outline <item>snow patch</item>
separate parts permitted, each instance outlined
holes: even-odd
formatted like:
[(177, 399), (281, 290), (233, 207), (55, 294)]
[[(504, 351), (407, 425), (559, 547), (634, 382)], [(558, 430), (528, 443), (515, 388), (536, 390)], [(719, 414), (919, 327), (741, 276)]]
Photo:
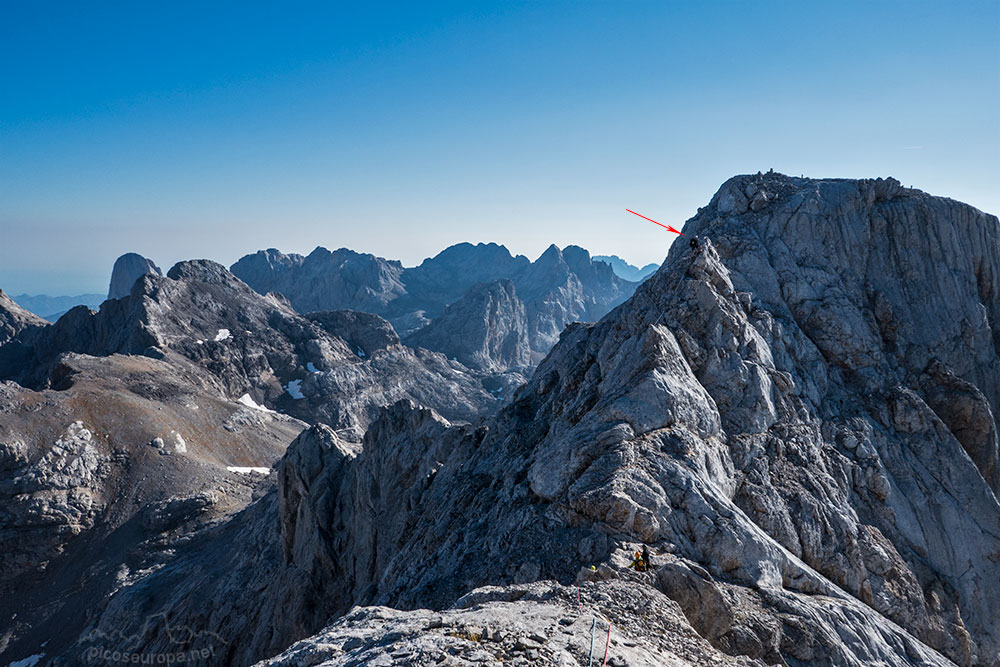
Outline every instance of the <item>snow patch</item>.
[(218, 332), (214, 339), (215, 342), (220, 342), (228, 339), (231, 337), (230, 330), (225, 328), (220, 328)]
[(41, 653), (32, 655), (26, 658), (9, 663), (8, 667), (34, 667), (45, 655), (45, 653)]
[(182, 436), (175, 431), (171, 431), (172, 436), (174, 445), (174, 453), (187, 453), (186, 443)]
[(249, 408), (269, 413), (274, 413), (274, 411), (256, 403), (249, 394), (245, 394), (237, 399), (237, 402)]
[(264, 467), (251, 467), (231, 466), (227, 466), (228, 471), (239, 474), (257, 474), (268, 475), (270, 472), (270, 468)]
[(304, 399), (305, 397), (301, 390), (302, 380), (292, 380), (286, 385), (286, 390), (290, 396), (294, 399)]
[(197, 340), (195, 341), (197, 345), (202, 345), (204, 344), (204, 340)]
[(311, 361), (307, 363), (306, 368), (310, 373), (318, 373), (320, 372)]

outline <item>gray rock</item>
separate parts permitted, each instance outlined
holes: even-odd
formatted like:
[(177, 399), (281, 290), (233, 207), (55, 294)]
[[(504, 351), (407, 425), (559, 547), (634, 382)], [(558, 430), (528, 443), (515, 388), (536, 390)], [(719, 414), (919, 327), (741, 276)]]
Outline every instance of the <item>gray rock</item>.
[[(332, 427), (313, 425), (292, 443), (253, 503), (184, 543), (158, 568), (131, 576), (92, 617), (86, 632), (57, 648), (67, 660), (117, 631), (142, 652), (164, 652), (172, 646), (171, 626), (146, 623), (148, 617), (167, 618), (194, 633), (216, 632), (227, 644), (221, 663), (245, 665), (275, 656), (270, 664), (432, 664), (437, 661), (560, 665), (586, 664), (594, 616), (613, 623), (609, 664), (999, 665), (1000, 638), (995, 612), (1000, 605), (1000, 505), (995, 494), (998, 345), (994, 333), (1000, 304), (1000, 222), (963, 204), (900, 187), (894, 181), (811, 180), (770, 173), (732, 178), (684, 229), (703, 239), (704, 253), (675, 244), (663, 266), (624, 303), (595, 324), (570, 324), (528, 381), (498, 413), (469, 424), (453, 423), (411, 396), (371, 414), (361, 443)], [(360, 358), (315, 323), (297, 318), (278, 297), (258, 297), (270, 304), (265, 320), (271, 329), (308, 331), (312, 344), (285, 332), (275, 348), (318, 355), (329, 369), (300, 384), (305, 395), (325, 376), (340, 388), (332, 395), (356, 414), (347, 386), (389, 397), (393, 391), (361, 377), (399, 378)], [(149, 302), (170, 289), (193, 290), (167, 307), (144, 309), (159, 344), (175, 351), (186, 327), (220, 323), (221, 295), (240, 288), (214, 267), (189, 266), (172, 284), (147, 278)], [(526, 304), (543, 303), (553, 284), (563, 291), (553, 308), (534, 310), (536, 334), (587, 301), (585, 251), (551, 249), (525, 271), (539, 291), (515, 289)], [(627, 566), (640, 544), (649, 548), (656, 571), (637, 572)], [(3, 457), (18, 471), (35, 459), (15, 443)], [(196, 301), (175, 323), (165, 311)], [(391, 365), (391, 345), (371, 356)], [(439, 373), (452, 393), (462, 386)], [(238, 300), (243, 312), (261, 301)], [(275, 335), (252, 323), (255, 336)]]
[(386, 260), (370, 254), (362, 254), (343, 248), (331, 252), (325, 248), (318, 247), (307, 256), (286, 255), (273, 248), (243, 257), (231, 267), (232, 273), (261, 293), (281, 292), (300, 313), (349, 309), (385, 315), (388, 304), (406, 293), (400, 278), (404, 268), (399, 262)]
[(33, 327), (46, 326), (48, 322), (21, 307), (0, 290), (0, 345), (5, 344), (24, 330)]
[[(540, 582), (517, 587), (486, 587), (469, 594), (479, 600), (475, 607), (460, 603), (438, 614), (425, 609), (402, 611), (385, 607), (357, 607), (315, 636), (291, 646), (279, 656), (258, 663), (258, 667), (275, 667), (307, 664), (333, 666), (360, 665), (497, 664), (562, 666), (589, 665), (591, 653), (591, 634), (593, 629), (595, 665), (603, 662), (610, 617), (611, 629), (607, 664), (649, 667), (697, 665), (737, 665), (746, 663), (715, 649), (692, 629), (676, 604), (654, 589), (636, 589), (619, 582), (584, 587), (584, 614), (579, 614), (576, 589), (560, 586), (553, 582)], [(644, 617), (657, 619), (655, 624), (639, 622), (631, 613), (643, 613)], [(669, 640), (659, 631), (670, 628)]]
[(117, 299), (130, 295), (133, 286), (139, 278), (147, 274), (162, 275), (161, 270), (150, 260), (136, 253), (126, 253), (117, 259), (113, 267), (108, 294), (108, 299)]
[(377, 315), (349, 310), (325, 311), (308, 313), (306, 317), (329, 333), (344, 340), (350, 349), (361, 358), (369, 357), (378, 351), (387, 349), (400, 344), (400, 339), (390, 323)]
[(483, 376), (429, 351), (414, 351), (399, 344), (397, 336), (385, 320), (365, 314), (317, 313), (309, 319), (300, 315), (278, 294), (259, 295), (219, 264), (206, 260), (191, 260), (173, 266), (166, 277), (148, 274), (138, 279), (130, 296), (105, 302), (98, 313), (83, 307), (74, 308), (51, 327), (28, 327), (0, 350), (0, 376), (35, 388), (62, 387), (73, 380), (60, 367), (61, 354), (73, 353), (104, 357), (113, 354), (145, 355), (183, 366), (194, 365), (210, 373), (210, 382), (230, 398), (247, 394), (258, 403), (310, 421), (320, 421), (352, 432), (357, 440), (381, 407), (408, 397), (433, 407), (451, 419), (469, 420), (490, 411), (501, 402), (483, 386)]
[(488, 371), (504, 371), (510, 369), (527, 368), (532, 362), (525, 305), (517, 297), (514, 284), (510, 279), (477, 285), (457, 301), (446, 307), (441, 315), (430, 324), (407, 337), (405, 343), (413, 347), (423, 347), (440, 352), (471, 368)]

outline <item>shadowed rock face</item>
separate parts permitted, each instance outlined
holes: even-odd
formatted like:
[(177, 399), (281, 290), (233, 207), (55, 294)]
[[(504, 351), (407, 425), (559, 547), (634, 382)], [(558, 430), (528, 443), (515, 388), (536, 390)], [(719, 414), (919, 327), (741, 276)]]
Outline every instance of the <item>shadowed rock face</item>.
[(286, 255), (273, 248), (243, 257), (231, 267), (233, 273), (260, 293), (281, 292), (300, 313), (349, 309), (385, 315), (391, 302), (405, 294), (405, 289), (400, 279), (403, 269), (400, 263), (342, 248), (332, 252), (323, 247), (318, 247), (306, 257), (297, 254)]
[[(452, 246), (417, 267), (405, 269), (398, 263), (344, 249), (332, 253), (320, 247), (308, 256), (285, 255), (273, 249), (246, 256), (233, 265), (232, 271), (259, 292), (280, 291), (299, 312), (348, 308), (382, 315), (411, 343), (471, 362), (477, 367), (499, 371), (537, 364), (553, 345), (564, 325), (576, 320), (594, 321), (630, 296), (636, 284), (619, 278), (607, 263), (593, 261), (586, 250), (571, 245), (562, 250), (553, 245), (534, 263), (522, 256), (513, 256), (501, 245), (463, 243)], [(428, 333), (416, 333), (442, 316), (449, 305), (452, 325), (457, 311), (470, 315), (474, 321), (466, 323), (467, 336), (481, 342), (458, 342), (454, 336), (444, 335), (445, 323)], [(475, 286), (509, 280), (515, 287), (504, 294), (484, 292)], [(520, 310), (525, 310), (527, 341), (521, 340), (520, 323), (505, 321), (518, 318)], [(501, 322), (488, 312), (502, 301), (510, 316), (500, 315)], [(471, 329), (484, 330), (498, 324), (505, 333), (473, 333)]]
[(108, 299), (117, 299), (130, 295), (133, 286), (140, 277), (147, 274), (162, 275), (161, 270), (150, 260), (136, 253), (126, 253), (118, 258), (115, 263), (112, 272), (108, 295)]
[(462, 298), (445, 308), (444, 312), (429, 325), (409, 336), (405, 341), (408, 345), (436, 350), (470, 367), (490, 371), (500, 371), (513, 368), (526, 368), (532, 362), (525, 305), (517, 297), (513, 281), (505, 280), (475, 286)]
[[(579, 580), (583, 606), (615, 620), (628, 664), (724, 664), (739, 655), (744, 664), (897, 665), (997, 665), (1000, 646), (995, 610), (1000, 607), (1000, 507), (994, 494), (996, 386), (997, 345), (994, 330), (1000, 245), (998, 221), (968, 206), (899, 187), (894, 181), (811, 180), (759, 174), (732, 178), (684, 230), (703, 239), (704, 252), (695, 258), (680, 245), (627, 302), (593, 325), (572, 324), (507, 407), (478, 425), (456, 425), (407, 399), (379, 413), (358, 446), (321, 424), (302, 432), (279, 463), (276, 487), (234, 518), (182, 549), (168, 565), (116, 593), (91, 628), (138, 633), (136, 608), (235, 639), (223, 662), (247, 665), (316, 632), (270, 664), (325, 660), (421, 664), (420, 655), (452, 654), (456, 664), (470, 664), (493, 648), (545, 665), (587, 664), (586, 629), (562, 587)], [(624, 568), (638, 543), (649, 546), (655, 571), (639, 573)], [(165, 650), (171, 640), (156, 628), (135, 641), (142, 650)], [(537, 270), (560, 271), (554, 251)]]

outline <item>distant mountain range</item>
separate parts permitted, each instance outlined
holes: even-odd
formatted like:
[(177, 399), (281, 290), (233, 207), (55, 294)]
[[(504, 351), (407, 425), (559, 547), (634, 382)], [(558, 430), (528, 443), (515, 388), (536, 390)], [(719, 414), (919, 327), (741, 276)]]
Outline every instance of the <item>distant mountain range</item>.
[(654, 273), (658, 267), (656, 263), (651, 263), (639, 268), (629, 263), (616, 255), (605, 256), (606, 255), (593, 256), (592, 260), (609, 263), (617, 276), (633, 282), (641, 282)]
[(82, 294), (74, 296), (57, 296), (20, 294), (11, 298), (21, 307), (49, 321), (55, 321), (68, 310), (78, 305), (85, 305), (92, 309), (97, 309), (106, 298), (104, 294)]
[[(574, 321), (595, 321), (632, 295), (638, 283), (621, 278), (609, 263), (594, 261), (587, 250), (573, 245), (561, 249), (552, 244), (534, 263), (522, 255), (513, 256), (503, 245), (461, 243), (448, 248), (414, 268), (404, 268), (400, 262), (342, 248), (332, 252), (320, 246), (307, 256), (283, 253), (273, 248), (245, 256), (230, 267), (234, 274), (260, 293), (280, 292), (299, 313), (348, 309), (378, 314), (388, 320), (406, 343), (437, 351), (477, 369), (499, 371), (535, 365), (547, 354), (567, 324)], [(423, 330), (440, 316), (444, 324)]]

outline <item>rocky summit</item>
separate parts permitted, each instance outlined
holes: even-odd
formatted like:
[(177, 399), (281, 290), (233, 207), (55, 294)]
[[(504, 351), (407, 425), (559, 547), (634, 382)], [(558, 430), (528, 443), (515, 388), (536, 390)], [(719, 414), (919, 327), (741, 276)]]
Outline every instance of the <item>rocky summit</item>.
[(129, 295), (133, 286), (140, 277), (147, 274), (162, 275), (160, 268), (150, 260), (136, 253), (126, 253), (118, 258), (114, 264), (111, 277), (107, 299), (117, 299)]
[[(327, 308), (303, 317), (289, 295), (260, 294), (221, 266), (204, 260), (178, 264), (166, 276), (144, 275), (126, 298), (68, 312), (55, 324), (19, 323), (0, 347), (0, 493), (4, 494), (0, 662), (36, 658), (52, 665), (102, 664), (114, 656), (185, 656), (220, 665), (883, 665), (1000, 666), (1000, 520), (997, 422), (1000, 392), (1000, 223), (993, 215), (883, 179), (812, 179), (760, 173), (734, 177), (692, 218), (658, 270), (595, 322), (589, 305), (618, 299), (610, 268), (580, 249), (552, 247), (533, 264), (487, 248), (500, 267), (516, 266), (517, 279), (470, 269), (471, 286), (444, 288), (452, 263), (431, 261), (423, 282), (440, 290), (425, 323), (400, 337), (391, 319), (384, 309), (418, 291), (401, 267), (352, 267), (382, 287), (364, 291), (372, 312)], [(294, 272), (305, 260), (269, 254), (254, 261), (264, 276)], [(248, 480), (239, 466), (266, 472)]]

